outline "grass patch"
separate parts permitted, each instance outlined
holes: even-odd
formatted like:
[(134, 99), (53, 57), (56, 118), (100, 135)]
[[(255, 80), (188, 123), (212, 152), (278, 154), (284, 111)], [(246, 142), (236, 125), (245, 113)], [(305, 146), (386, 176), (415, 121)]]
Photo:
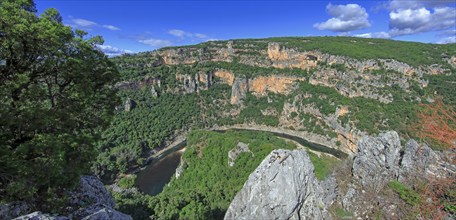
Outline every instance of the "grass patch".
[(315, 175), (319, 181), (324, 180), (331, 172), (336, 165), (340, 164), (339, 160), (333, 157), (327, 156), (323, 154), (320, 156), (316, 155), (316, 154), (309, 151), (307, 151), (308, 154), (314, 166), (315, 171)]
[(415, 206), (419, 205), (420, 201), (420, 194), (417, 193), (417, 192), (398, 181), (391, 181), (388, 185), (392, 190), (399, 194), (400, 198), (410, 205)]

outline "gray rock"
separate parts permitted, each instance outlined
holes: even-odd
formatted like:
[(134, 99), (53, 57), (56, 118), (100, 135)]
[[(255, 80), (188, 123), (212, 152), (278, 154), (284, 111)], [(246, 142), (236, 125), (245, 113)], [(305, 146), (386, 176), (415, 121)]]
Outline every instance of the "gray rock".
[(248, 79), (244, 77), (236, 77), (234, 81), (232, 86), (231, 99), (231, 104), (241, 104), (243, 100), (244, 98), (245, 100), (246, 95), (249, 90), (248, 81)]
[[(128, 215), (119, 212), (113, 209), (115, 204), (112, 195), (107, 190), (99, 179), (93, 176), (82, 176), (80, 179), (80, 185), (76, 191), (70, 193), (70, 198), (68, 202), (69, 206), (66, 209), (69, 213), (68, 217), (64, 216), (54, 215), (38, 212), (31, 213), (17, 218), (19, 220), (31, 219), (35, 220), (64, 220), (68, 219), (107, 220), (131, 220), (132, 218)], [(86, 205), (81, 207), (81, 203)]]
[(125, 100), (124, 109), (127, 113), (128, 112), (135, 108), (137, 104), (136, 103), (135, 101), (129, 98), (127, 98), (126, 102)]
[(249, 152), (254, 156), (253, 152), (251, 152), (248, 146), (250, 144), (246, 144), (242, 142), (239, 142), (236, 147), (229, 151), (228, 154), (228, 164), (230, 167), (234, 166), (236, 158), (243, 152)]
[(182, 156), (179, 164), (179, 165), (176, 169), (175, 176), (177, 180), (182, 174), (187, 167), (188, 165), (186, 161), (182, 159), (184, 158)]
[(11, 219), (25, 214), (30, 212), (32, 210), (31, 209), (27, 203), (23, 202), (11, 202), (13, 203), (4, 204), (0, 204), (0, 219)]
[(36, 212), (35, 212), (22, 216), (19, 217), (14, 219), (15, 220), (69, 220), (70, 218), (62, 216), (53, 216), (49, 214), (42, 213), (38, 211)]
[(152, 97), (154, 97), (154, 98), (158, 97), (158, 93), (154, 86), (152, 86), (150, 90), (151, 92)]
[(397, 177), (399, 173), (398, 166), (399, 168), (400, 154), (401, 146), (399, 136), (395, 131), (390, 131), (379, 135), (378, 137), (364, 136), (358, 144), (357, 154), (353, 163), (353, 175), (355, 179), (359, 180), (362, 186), (370, 188), (377, 192), (383, 188), (390, 180)]
[(322, 199), (323, 192), (314, 174), (314, 168), (305, 150), (275, 150), (269, 154), (249, 177), (247, 181), (231, 203), (225, 216), (225, 219), (308, 219), (330, 219)]
[(404, 154), (401, 161), (401, 172), (400, 179), (409, 178), (413, 178), (413, 175), (417, 175), (420, 177), (430, 176), (447, 178), (456, 175), (456, 166), (449, 163), (444, 162), (440, 154), (434, 151), (425, 144), (420, 146), (415, 140), (409, 140), (405, 148)]
[(111, 207), (107, 207), (102, 205), (98, 205), (96, 204), (83, 209), (83, 211), (81, 212), (74, 213), (71, 217), (71, 219), (93, 220), (132, 220), (131, 216), (125, 214), (117, 211), (115, 210)]

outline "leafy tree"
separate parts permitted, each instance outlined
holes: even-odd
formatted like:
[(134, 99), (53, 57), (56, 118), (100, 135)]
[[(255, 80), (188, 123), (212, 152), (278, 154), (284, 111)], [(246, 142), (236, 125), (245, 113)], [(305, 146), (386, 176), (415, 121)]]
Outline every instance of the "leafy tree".
[(119, 76), (114, 66), (102, 52), (96, 49), (96, 45), (103, 43), (102, 37), (85, 38), (86, 32), (78, 30), (74, 31), (69, 27), (62, 24), (62, 18), (57, 10), (49, 9), (37, 17), (35, 6), (32, 0), (1, 0), (0, 5), (0, 59), (4, 63), (0, 67), (0, 203), (18, 200), (30, 201), (40, 205), (43, 210), (49, 208), (48, 204), (56, 198), (62, 198), (61, 193), (77, 184), (79, 176), (88, 170), (96, 155), (94, 144), (99, 139), (101, 130), (107, 123), (117, 102), (114, 90), (112, 86)]

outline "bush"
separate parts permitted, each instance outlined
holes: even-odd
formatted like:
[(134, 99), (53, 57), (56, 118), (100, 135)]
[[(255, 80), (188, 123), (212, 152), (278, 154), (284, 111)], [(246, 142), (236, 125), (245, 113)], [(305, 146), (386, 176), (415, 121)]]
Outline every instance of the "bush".
[(136, 180), (136, 175), (132, 174), (130, 175), (128, 175), (121, 178), (118, 182), (119, 187), (124, 188), (122, 189), (126, 189), (133, 188), (135, 186)]

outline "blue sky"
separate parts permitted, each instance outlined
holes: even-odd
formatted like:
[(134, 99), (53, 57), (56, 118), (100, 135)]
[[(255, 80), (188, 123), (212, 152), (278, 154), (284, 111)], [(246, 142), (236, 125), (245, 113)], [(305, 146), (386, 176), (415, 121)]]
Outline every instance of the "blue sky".
[(223, 40), (241, 38), (258, 38), (284, 36), (336, 36), (340, 35), (366, 37), (376, 37), (430, 43), (456, 43), (456, 0), (437, 0), (429, 1), (407, 0), (376, 1), (250, 1), (161, 1), (145, 0), (141, 1), (117, 0), (110, 1), (96, 0), (77, 0), (69, 1), (35, 0), (39, 14), (47, 8), (55, 8), (61, 13), (65, 24), (87, 31), (92, 35), (102, 35), (106, 42), (100, 49), (111, 55), (132, 52), (150, 51), (165, 46), (193, 44), (210, 40)]

